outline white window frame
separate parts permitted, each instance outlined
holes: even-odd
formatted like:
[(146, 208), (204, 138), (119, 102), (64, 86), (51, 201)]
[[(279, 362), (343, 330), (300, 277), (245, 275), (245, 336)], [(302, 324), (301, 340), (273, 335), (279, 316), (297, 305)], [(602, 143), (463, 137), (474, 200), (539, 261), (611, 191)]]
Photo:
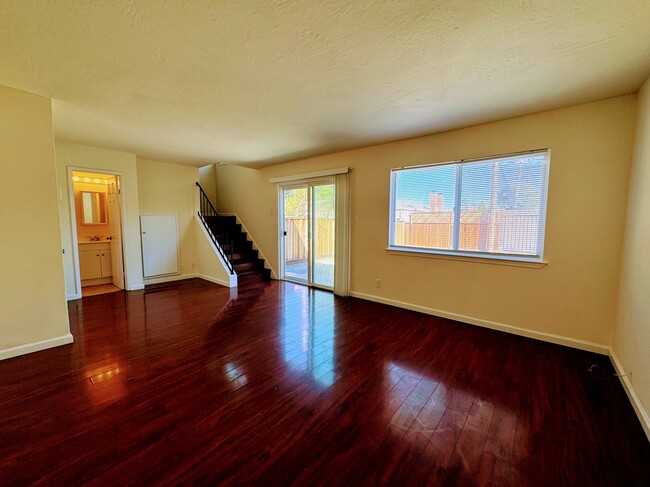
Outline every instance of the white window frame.
[[(527, 151), (489, 156), (470, 159), (464, 159), (423, 165), (405, 166), (391, 169), (390, 178), (389, 231), (389, 237), (387, 250), (392, 253), (403, 254), (417, 254), (426, 256), (454, 258), (467, 261), (478, 260), (518, 264), (545, 264), (544, 255), (544, 248), (546, 228), (546, 219), (548, 200), (548, 184), (550, 172), (551, 154), (550, 148), (544, 148)], [(510, 158), (542, 153), (546, 155), (547, 161), (547, 168), (542, 188), (542, 197), (543, 205), (540, 209), (540, 220), (541, 230), (538, 235), (538, 247), (539, 255), (530, 255), (466, 251), (403, 246), (393, 244), (395, 235), (395, 219), (396, 190), (395, 177), (397, 173), (407, 170), (454, 164), (459, 171), (461, 164), (484, 161), (496, 161)], [(460, 219), (454, 215), (453, 243), (453, 247), (458, 247), (459, 227)], [(459, 203), (462, 185), (457, 175), (456, 183), (454, 208), (460, 211)]]

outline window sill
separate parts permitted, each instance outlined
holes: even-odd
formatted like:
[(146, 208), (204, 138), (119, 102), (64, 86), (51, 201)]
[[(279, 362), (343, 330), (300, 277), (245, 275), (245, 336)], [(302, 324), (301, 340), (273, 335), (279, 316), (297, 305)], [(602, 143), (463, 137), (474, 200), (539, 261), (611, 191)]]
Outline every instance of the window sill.
[(408, 255), (416, 257), (434, 258), (446, 260), (453, 260), (458, 261), (510, 266), (530, 268), (542, 268), (549, 263), (543, 260), (535, 260), (523, 257), (511, 257), (489, 256), (447, 253), (443, 251), (432, 251), (428, 250), (403, 247), (389, 247), (385, 249), (389, 254), (400, 255)]

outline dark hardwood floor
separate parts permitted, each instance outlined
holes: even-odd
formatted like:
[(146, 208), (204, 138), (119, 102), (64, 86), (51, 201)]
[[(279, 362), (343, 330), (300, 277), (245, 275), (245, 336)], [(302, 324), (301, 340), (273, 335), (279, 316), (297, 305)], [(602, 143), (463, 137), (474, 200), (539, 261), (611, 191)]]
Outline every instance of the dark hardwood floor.
[(406, 485), (619, 486), (650, 485), (650, 446), (618, 380), (594, 378), (587, 370), (593, 363), (611, 371), (609, 358), (356, 299), (338, 299), (330, 293), (288, 283), (248, 282), (236, 297), (227, 289), (197, 279), (128, 293), (121, 292), (85, 298), (69, 303), (74, 344), (0, 362), (0, 485), (40, 484), (67, 485), (243, 484), (248, 485)]

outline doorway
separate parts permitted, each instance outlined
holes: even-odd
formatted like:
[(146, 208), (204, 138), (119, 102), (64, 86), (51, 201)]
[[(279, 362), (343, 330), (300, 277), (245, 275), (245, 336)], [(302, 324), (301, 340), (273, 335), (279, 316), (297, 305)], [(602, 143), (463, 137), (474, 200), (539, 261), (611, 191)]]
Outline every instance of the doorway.
[(72, 230), (75, 255), (75, 269), (77, 288), (77, 294), (83, 297), (120, 291), (125, 288), (123, 229), (123, 215), (121, 195), (121, 175), (115, 174), (77, 170), (69, 170), (71, 180), (70, 191), (70, 200), (72, 211)]
[(334, 286), (336, 237), (336, 186), (334, 178), (329, 177), (280, 187), (280, 227), (279, 231), (281, 252), (280, 273), (282, 279), (331, 290)]

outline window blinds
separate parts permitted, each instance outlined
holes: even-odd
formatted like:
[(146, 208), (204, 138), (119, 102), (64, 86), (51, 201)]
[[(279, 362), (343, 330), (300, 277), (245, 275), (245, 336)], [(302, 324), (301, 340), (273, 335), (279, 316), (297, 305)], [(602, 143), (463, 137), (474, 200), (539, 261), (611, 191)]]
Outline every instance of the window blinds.
[(393, 170), (391, 174), (391, 227), (390, 246), (469, 254), (487, 254), (521, 256), (542, 259), (547, 186), (550, 155), (548, 150), (520, 154), (427, 166), (407, 167)]

